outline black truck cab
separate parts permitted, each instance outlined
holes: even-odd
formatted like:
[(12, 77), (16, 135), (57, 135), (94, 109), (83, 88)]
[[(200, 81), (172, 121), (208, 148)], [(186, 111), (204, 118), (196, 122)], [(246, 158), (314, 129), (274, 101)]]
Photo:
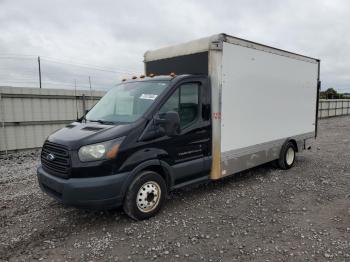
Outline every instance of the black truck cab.
[(212, 129), (211, 124), (211, 96), (208, 76), (202, 75), (167, 76), (145, 77), (122, 82), (110, 90), (85, 116), (50, 135), (42, 146), (41, 163), (37, 171), (39, 184), (43, 191), (64, 204), (86, 208), (108, 209), (123, 206), (126, 213), (134, 219), (144, 219), (153, 215), (162, 207), (168, 191), (192, 183), (208, 179), (211, 166)]

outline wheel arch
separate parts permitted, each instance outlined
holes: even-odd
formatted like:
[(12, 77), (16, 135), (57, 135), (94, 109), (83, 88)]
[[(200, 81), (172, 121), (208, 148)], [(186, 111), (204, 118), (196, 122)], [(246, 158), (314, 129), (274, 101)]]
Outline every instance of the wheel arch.
[(133, 169), (130, 173), (127, 179), (124, 184), (122, 194), (124, 199), (127, 190), (132, 182), (139, 173), (145, 171), (152, 171), (157, 173), (162, 176), (162, 177), (165, 181), (168, 190), (172, 187), (173, 183), (173, 180), (171, 174), (171, 167), (162, 161), (158, 159), (152, 159), (154, 160), (150, 160), (143, 162)]
[(137, 173), (139, 173), (143, 171), (153, 171), (157, 173), (162, 176), (162, 177), (165, 181), (168, 189), (171, 187), (171, 183), (172, 183), (170, 174), (169, 173), (166, 168), (165, 168), (161, 165), (151, 165), (147, 166), (138, 171)]
[(291, 142), (294, 146), (296, 152), (299, 152), (299, 150), (297, 142), (294, 138), (289, 138), (291, 139), (288, 139), (285, 143)]

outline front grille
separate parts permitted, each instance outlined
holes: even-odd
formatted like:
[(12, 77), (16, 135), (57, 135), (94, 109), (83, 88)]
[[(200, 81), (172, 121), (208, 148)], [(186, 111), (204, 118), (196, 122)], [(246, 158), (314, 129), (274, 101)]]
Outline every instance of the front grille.
[(68, 178), (70, 173), (71, 168), (70, 161), (70, 157), (68, 149), (65, 146), (49, 142), (45, 142), (42, 149), (41, 155), (41, 159), (42, 165), (44, 170), (50, 174), (61, 177), (66, 178)]

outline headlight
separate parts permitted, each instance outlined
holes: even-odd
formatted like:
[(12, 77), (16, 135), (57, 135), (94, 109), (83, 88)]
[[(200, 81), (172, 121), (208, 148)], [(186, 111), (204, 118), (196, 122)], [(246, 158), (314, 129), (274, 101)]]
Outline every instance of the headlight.
[(85, 162), (100, 160), (105, 159), (110, 159), (115, 158), (118, 152), (120, 145), (122, 142), (123, 138), (117, 138), (119, 139), (104, 142), (95, 144), (89, 145), (84, 146), (79, 149), (78, 154), (80, 161)]

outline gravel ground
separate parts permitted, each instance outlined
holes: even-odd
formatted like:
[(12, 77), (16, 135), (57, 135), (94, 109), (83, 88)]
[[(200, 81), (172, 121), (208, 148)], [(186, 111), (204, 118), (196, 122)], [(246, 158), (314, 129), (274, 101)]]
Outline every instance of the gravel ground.
[(250, 170), (220, 181), (203, 184), (173, 192), (170, 196), (166, 206), (157, 216), (147, 221), (137, 222), (131, 220), (121, 211), (92, 212), (65, 207), (43, 194), (39, 189), (36, 177), (36, 168), (39, 163), (39, 152), (29, 152), (13, 155), (6, 159), (0, 159), (0, 261), (26, 261), (30, 260), (57, 261), (141, 261), (148, 260), (165, 261), (282, 261), (350, 261), (350, 117), (340, 117), (319, 121), (319, 136), (310, 151), (305, 151), (299, 154), (295, 165), (291, 170), (282, 171), (267, 165)]

